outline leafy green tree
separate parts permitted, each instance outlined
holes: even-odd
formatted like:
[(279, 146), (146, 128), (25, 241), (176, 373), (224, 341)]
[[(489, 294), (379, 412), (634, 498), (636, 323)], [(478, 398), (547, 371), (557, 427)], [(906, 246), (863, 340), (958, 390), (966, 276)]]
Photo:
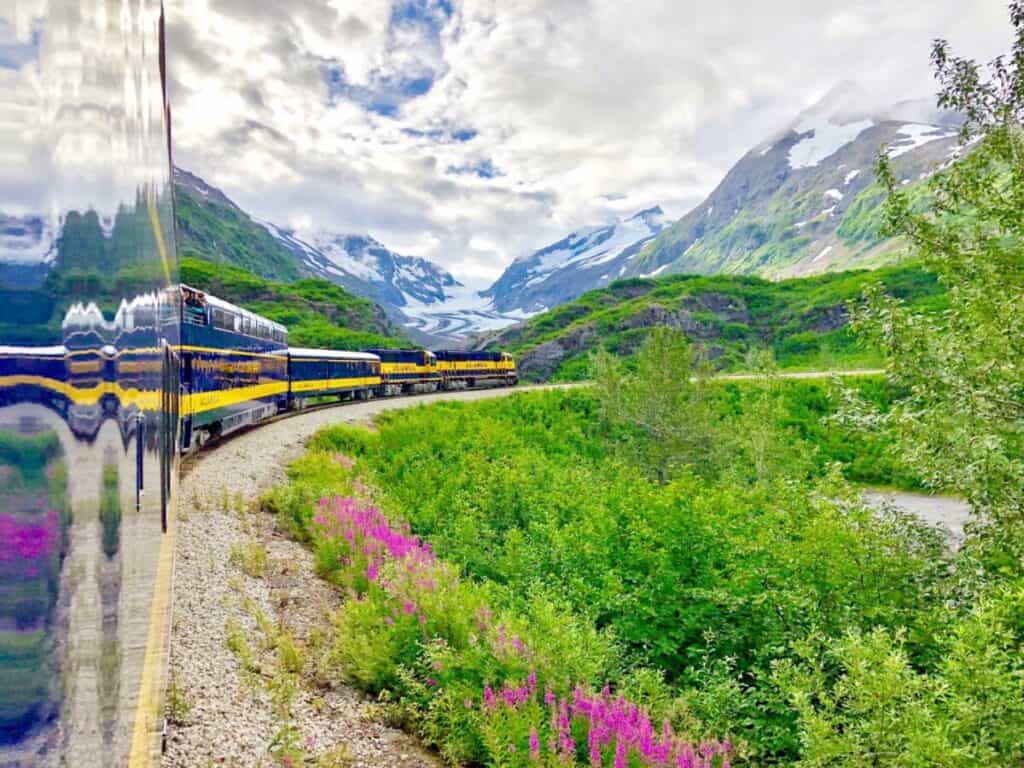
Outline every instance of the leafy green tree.
[(949, 289), (950, 307), (942, 316), (929, 316), (875, 290), (868, 291), (866, 305), (857, 315), (856, 328), (877, 343), (886, 353), (888, 378), (909, 393), (886, 414), (862, 412), (868, 427), (883, 419), (894, 431), (899, 457), (932, 487), (954, 491), (967, 497), (983, 519), (1003, 530), (1024, 523), (1024, 218), (1024, 0), (1013, 0), (1009, 8), (1016, 39), (1010, 56), (997, 58), (986, 70), (974, 61), (953, 56), (946, 41), (936, 41), (931, 58), (940, 87), (939, 106), (958, 110), (967, 117), (962, 130), (963, 158), (931, 179), (930, 205), (923, 211), (916, 210), (894, 176), (885, 156), (880, 159), (879, 176), (888, 188), (887, 221), (890, 232), (904, 236), (914, 251)]
[(680, 464), (688, 465), (701, 474), (711, 474), (717, 466), (721, 442), (717, 414), (709, 394), (710, 367), (703, 353), (689, 344), (682, 331), (659, 325), (648, 335), (637, 355), (635, 372), (627, 372), (618, 358), (603, 350), (596, 353), (593, 360), (593, 378), (603, 416), (612, 425), (638, 430), (646, 439), (634, 443), (641, 451), (662, 485), (668, 483), (671, 467)]

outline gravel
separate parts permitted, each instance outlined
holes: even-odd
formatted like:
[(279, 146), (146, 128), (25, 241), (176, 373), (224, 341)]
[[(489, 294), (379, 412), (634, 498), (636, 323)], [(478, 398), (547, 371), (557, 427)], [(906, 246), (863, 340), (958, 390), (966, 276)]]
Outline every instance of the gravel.
[[(338, 423), (366, 422), (381, 411), (443, 400), (480, 400), (526, 389), (490, 389), (371, 401), (317, 410), (269, 423), (227, 440), (191, 460), (180, 486), (180, 512), (176, 527), (176, 554), (170, 668), (171, 684), (191, 706), (182, 723), (169, 725), (164, 768), (204, 768), (208, 766), (272, 766), (269, 746), (280, 726), (275, 707), (258, 674), (246, 674), (237, 655), (227, 647), (229, 620), (241, 628), (251, 647), (258, 648), (262, 637), (252, 613), (254, 604), (304, 644), (326, 624), (339, 599), (335, 591), (313, 574), (312, 554), (299, 544), (277, 533), (272, 517), (255, 511), (241, 512), (265, 490), (285, 480), (284, 466), (301, 455), (306, 439), (323, 426)], [(371, 701), (352, 687), (341, 685), (328, 690), (304, 684), (294, 703), (294, 719), (303, 743), (313, 743), (317, 754), (344, 744), (352, 755), (352, 766), (440, 766), (440, 757), (421, 746), (414, 737), (374, 720)], [(263, 578), (248, 577), (232, 559), (232, 548), (256, 539), (266, 547), (267, 565)]]

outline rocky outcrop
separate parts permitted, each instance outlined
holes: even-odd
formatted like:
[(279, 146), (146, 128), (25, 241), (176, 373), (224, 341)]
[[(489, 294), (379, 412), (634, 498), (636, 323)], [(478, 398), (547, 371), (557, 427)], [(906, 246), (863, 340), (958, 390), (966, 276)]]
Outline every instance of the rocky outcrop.
[(552, 341), (540, 344), (524, 352), (517, 365), (521, 377), (529, 380), (548, 381), (565, 359), (579, 354), (593, 347), (598, 337), (598, 330), (592, 325), (587, 324), (574, 329), (570, 332)]

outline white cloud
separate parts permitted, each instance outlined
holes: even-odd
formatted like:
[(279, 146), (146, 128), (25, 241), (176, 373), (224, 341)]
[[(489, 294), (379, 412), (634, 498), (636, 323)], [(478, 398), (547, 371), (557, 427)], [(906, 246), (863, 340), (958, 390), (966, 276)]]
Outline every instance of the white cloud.
[(856, 79), (883, 102), (929, 95), (933, 90), (928, 65), (930, 40), (948, 36), (958, 51), (987, 60), (1010, 46), (1004, 0), (976, 0), (966, 14), (961, 0), (822, 0), (812, 7), (799, 0), (664, 3), (659, 0), (453, 0), (449, 16), (446, 0), (299, 0), (285, 4), (263, 0), (171, 0), (169, 10), (176, 161), (220, 187), (259, 218), (337, 231), (369, 233), (394, 249), (432, 258), (463, 279), (487, 281), (515, 257), (560, 237), (573, 228), (658, 203), (677, 216), (701, 199), (739, 156), (786, 124), (839, 80)]

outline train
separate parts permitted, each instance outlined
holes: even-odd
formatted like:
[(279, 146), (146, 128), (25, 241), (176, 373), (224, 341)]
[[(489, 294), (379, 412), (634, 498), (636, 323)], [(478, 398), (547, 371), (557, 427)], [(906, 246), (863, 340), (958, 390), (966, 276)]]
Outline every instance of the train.
[(180, 383), (180, 450), (187, 454), (224, 435), (290, 411), (298, 411), (323, 402), (387, 397), (489, 386), (515, 386), (518, 382), (514, 357), (507, 352), (372, 348), (352, 352), (289, 346), (286, 327), (191, 286), (181, 284), (178, 300), (181, 306)]

